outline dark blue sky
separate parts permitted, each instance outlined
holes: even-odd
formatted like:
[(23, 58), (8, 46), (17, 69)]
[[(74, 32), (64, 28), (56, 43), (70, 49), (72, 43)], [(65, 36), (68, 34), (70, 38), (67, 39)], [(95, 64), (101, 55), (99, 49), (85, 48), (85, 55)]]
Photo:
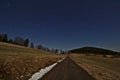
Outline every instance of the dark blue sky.
[(13, 38), (13, 36), (20, 36), (24, 38), (28, 37), (32, 41), (36, 43), (37, 44), (39, 43), (51, 48), (55, 48), (68, 49), (81, 47), (86, 46), (93, 46), (106, 48), (115, 50), (120, 51), (120, 1), (118, 0), (0, 0), (0, 33), (5, 33), (9, 34), (9, 36)]

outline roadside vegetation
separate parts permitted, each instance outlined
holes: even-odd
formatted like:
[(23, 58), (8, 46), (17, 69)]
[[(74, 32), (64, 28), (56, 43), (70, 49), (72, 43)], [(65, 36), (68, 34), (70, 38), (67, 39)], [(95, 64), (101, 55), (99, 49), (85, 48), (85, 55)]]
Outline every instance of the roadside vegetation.
[[(86, 70), (90, 74), (98, 80), (120, 80), (120, 52), (117, 52), (110, 50), (100, 48), (90, 47), (85, 47), (68, 51), (64, 51), (60, 49), (51, 49), (47, 48), (40, 44), (34, 45), (34, 42), (31, 42), (30, 44), (30, 40), (28, 38), (24, 39), (20, 37), (15, 37), (14, 39), (10, 39), (7, 34), (0, 34), (0, 80), (28, 80), (34, 73), (39, 71), (40, 69), (50, 65), (56, 62), (61, 59), (67, 54), (64, 53), (69, 53), (72, 59), (78, 64)], [(75, 52), (77, 54), (74, 54)], [(73, 54), (71, 54), (72, 52)]]
[(70, 55), (71, 57), (76, 63), (80, 65), (80, 67), (84, 68), (89, 74), (96, 78), (96, 80), (120, 80), (120, 58), (112, 58), (104, 57), (100, 55), (92, 55), (78, 54), (72, 54)]
[(54, 63), (65, 56), (62, 55), (57, 55), (53, 53), (41, 50), (30, 48), (28, 48), (21, 46), (5, 43), (0, 42), (0, 80), (28, 80), (32, 75), (33, 74), (38, 71), (42, 68), (43, 68)]

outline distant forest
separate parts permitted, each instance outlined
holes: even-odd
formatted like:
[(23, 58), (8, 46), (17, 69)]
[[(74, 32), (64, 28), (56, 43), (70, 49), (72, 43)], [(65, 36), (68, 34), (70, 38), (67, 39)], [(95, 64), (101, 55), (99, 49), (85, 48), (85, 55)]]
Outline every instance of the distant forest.
[(100, 54), (105, 56), (106, 55), (111, 55), (118, 56), (119, 55), (120, 57), (120, 52), (118, 52), (110, 50), (100, 48), (92, 47), (85, 47), (71, 50), (67, 51), (65, 51), (61, 49), (50, 49), (46, 47), (45, 47), (41, 44), (37, 44), (35, 47), (34, 42), (31, 42), (29, 38), (24, 39), (24, 38), (17, 36), (13, 38), (15, 39), (8, 38), (10, 37), (6, 34), (0, 34), (0, 42), (3, 42), (17, 45), (26, 47), (33, 48), (46, 51), (54, 53), (64, 54), (67, 53), (73, 53), (84, 54), (88, 54), (86, 55), (91, 54)]
[(82, 48), (74, 49), (69, 51), (69, 53), (73, 53), (84, 54), (101, 54), (105, 56), (106, 55), (116, 55), (116, 56), (120, 55), (120, 52), (118, 52), (110, 50), (100, 48), (92, 47), (84, 47)]
[(41, 44), (39, 44), (35, 46), (34, 43), (35, 42), (30, 42), (30, 39), (28, 38), (24, 39), (24, 38), (17, 36), (13, 38), (15, 39), (8, 38), (10, 37), (6, 34), (0, 34), (0, 42), (3, 42), (17, 45), (26, 47), (39, 49), (42, 50), (51, 52), (55, 53), (59, 53), (63, 54), (66, 52), (61, 49), (50, 49), (46, 47), (45, 47)]

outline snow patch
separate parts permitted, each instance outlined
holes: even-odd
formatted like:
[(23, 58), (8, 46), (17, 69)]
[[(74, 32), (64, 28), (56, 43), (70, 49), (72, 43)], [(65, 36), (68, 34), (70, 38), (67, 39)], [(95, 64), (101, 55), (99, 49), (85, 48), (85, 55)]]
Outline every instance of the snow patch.
[(59, 59), (58, 63), (62, 62), (65, 58), (64, 58), (60, 60)]
[(59, 63), (63, 61), (65, 58), (62, 59), (58, 61), (58, 62), (53, 64), (49, 66), (44, 68), (44, 69), (39, 70), (39, 72), (37, 72), (34, 74), (32, 76), (29, 80), (39, 80), (41, 78), (48, 72), (55, 66)]

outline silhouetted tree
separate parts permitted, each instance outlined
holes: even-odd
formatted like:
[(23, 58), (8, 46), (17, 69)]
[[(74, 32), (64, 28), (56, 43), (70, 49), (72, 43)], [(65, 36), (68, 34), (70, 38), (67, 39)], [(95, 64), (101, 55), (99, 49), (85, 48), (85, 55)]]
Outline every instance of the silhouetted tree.
[(2, 41), (2, 36), (4, 35), (0, 34), (0, 41)]
[(7, 34), (5, 34), (3, 40), (5, 42), (9, 41), (8, 40), (8, 38)]
[(42, 49), (44, 47), (42, 45), (38, 45), (37, 48), (38, 49)]
[(30, 48), (34, 48), (34, 43), (32, 42), (31, 41)]
[(24, 46), (27, 47), (29, 46), (29, 39), (27, 38), (24, 42)]
[(55, 53), (58, 53), (59, 51), (59, 49), (55, 49)]
[(50, 49), (48, 48), (46, 48), (46, 51), (50, 52)]
[(0, 34), (0, 41), (3, 42), (8, 42), (8, 38), (7, 34)]
[(10, 39), (9, 38), (8, 43), (12, 43), (13, 44), (14, 43), (12, 39)]
[(15, 37), (14, 39), (14, 43), (21, 46), (24, 46), (24, 39), (20, 37)]
[(49, 48), (45, 47), (44, 46), (40, 44), (40, 45), (37, 46), (37, 50), (38, 49), (50, 52), (51, 50)]
[(66, 53), (67, 55), (67, 51), (65, 51), (61, 49), (60, 52), (60, 54), (65, 54)]
[(55, 49), (51, 49), (51, 52), (55, 53)]

